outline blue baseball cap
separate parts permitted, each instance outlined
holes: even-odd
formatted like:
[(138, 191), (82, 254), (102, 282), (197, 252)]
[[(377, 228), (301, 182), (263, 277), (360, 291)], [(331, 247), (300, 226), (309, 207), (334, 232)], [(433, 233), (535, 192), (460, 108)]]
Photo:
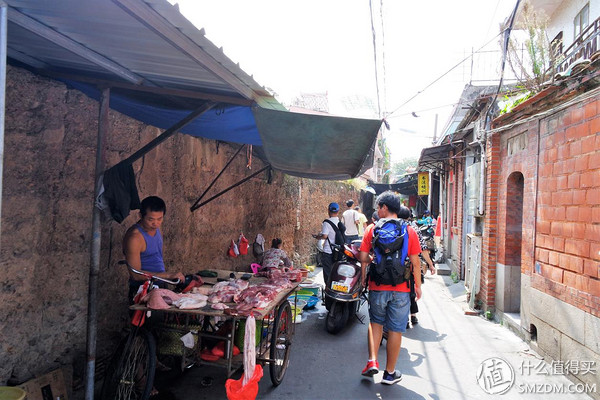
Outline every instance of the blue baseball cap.
[(331, 212), (338, 212), (340, 207), (338, 203), (337, 203), (334, 202), (329, 204), (328, 209)]

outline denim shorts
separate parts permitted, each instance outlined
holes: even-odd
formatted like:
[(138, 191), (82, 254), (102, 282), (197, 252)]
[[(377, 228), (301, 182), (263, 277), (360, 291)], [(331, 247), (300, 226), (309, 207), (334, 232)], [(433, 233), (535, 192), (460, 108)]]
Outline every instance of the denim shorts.
[(386, 330), (396, 332), (404, 333), (408, 322), (410, 303), (410, 292), (382, 291), (369, 291), (369, 312), (370, 322), (383, 325)]

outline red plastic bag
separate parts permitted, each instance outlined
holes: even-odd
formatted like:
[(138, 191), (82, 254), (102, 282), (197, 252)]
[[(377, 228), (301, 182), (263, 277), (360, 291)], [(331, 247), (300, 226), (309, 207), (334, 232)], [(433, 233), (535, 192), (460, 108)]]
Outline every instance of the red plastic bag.
[(248, 384), (242, 386), (244, 375), (238, 380), (228, 379), (225, 384), (226, 392), (228, 400), (255, 400), (258, 393), (258, 383), (263, 375), (263, 367), (258, 363), (255, 367), (254, 373), (251, 379), (246, 383)]
[(228, 251), (228, 255), (232, 257), (236, 257), (239, 255), (239, 251), (237, 246), (234, 241), (235, 240), (231, 240), (231, 243)]
[[(225, 343), (224, 341), (220, 341), (211, 351), (212, 354), (217, 356), (220, 357), (224, 357), (225, 355)], [(240, 354), (240, 351), (238, 347), (234, 345), (233, 350), (233, 356)]]
[(239, 249), (239, 253), (242, 255), (244, 255), (248, 254), (249, 241), (247, 240), (243, 234), (242, 232), (239, 237), (238, 245)]

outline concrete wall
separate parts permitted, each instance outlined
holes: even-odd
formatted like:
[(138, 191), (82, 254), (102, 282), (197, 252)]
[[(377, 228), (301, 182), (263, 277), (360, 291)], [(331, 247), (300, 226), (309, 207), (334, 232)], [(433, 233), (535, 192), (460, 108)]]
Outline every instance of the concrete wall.
[[(75, 382), (82, 377), (85, 356), (87, 293), (90, 257), (92, 202), (98, 111), (98, 103), (61, 83), (36, 76), (22, 69), (9, 67), (7, 73), (6, 123), (0, 270), (0, 385), (8, 382), (19, 383), (62, 366), (75, 365)], [(359, 198), (351, 187), (339, 182), (317, 181), (294, 178), (275, 172), (272, 184), (267, 184), (266, 176), (259, 176), (238, 187), (193, 213), (188, 209), (224, 166), (238, 147), (176, 134), (133, 165), (140, 197), (159, 195), (167, 202), (167, 213), (163, 227), (166, 267), (190, 273), (206, 268), (247, 269), (254, 258), (250, 255), (233, 258), (226, 257), (229, 240), (238, 238), (241, 230), (252, 243), (257, 233), (263, 234), (269, 246), (272, 237), (282, 237), (284, 249), (293, 257), (297, 265), (306, 262), (315, 248), (315, 240), (309, 235), (320, 230), (328, 202)], [(123, 223), (109, 222), (103, 224), (98, 297), (98, 357), (110, 353), (127, 322), (127, 272), (115, 262), (122, 258), (121, 242), (124, 232), (139, 216), (133, 211)], [(143, 146), (162, 131), (111, 111), (109, 133), (107, 139), (107, 166), (112, 166)], [(215, 194), (262, 167), (263, 163), (255, 158), (249, 172), (245, 156), (239, 156), (207, 195)]]

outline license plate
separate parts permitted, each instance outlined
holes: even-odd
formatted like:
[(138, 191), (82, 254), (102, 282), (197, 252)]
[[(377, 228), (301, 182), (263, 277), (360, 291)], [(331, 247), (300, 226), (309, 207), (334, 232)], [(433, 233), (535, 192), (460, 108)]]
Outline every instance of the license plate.
[(349, 284), (348, 284), (341, 282), (332, 282), (332, 290), (340, 292), (347, 293), (349, 292), (350, 288)]

